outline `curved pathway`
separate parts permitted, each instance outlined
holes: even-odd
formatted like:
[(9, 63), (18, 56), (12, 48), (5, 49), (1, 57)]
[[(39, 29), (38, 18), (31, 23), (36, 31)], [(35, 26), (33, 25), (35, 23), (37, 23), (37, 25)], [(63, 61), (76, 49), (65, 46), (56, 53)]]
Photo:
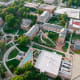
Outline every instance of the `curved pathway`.
[(3, 63), (5, 67), (9, 74), (13, 77), (14, 76), (7, 66), (6, 63), (7, 59), (8, 61), (8, 56), (12, 50), (14, 50), (16, 46), (15, 45), (13, 46), (7, 50), (5, 54), (4, 55), (3, 59)]

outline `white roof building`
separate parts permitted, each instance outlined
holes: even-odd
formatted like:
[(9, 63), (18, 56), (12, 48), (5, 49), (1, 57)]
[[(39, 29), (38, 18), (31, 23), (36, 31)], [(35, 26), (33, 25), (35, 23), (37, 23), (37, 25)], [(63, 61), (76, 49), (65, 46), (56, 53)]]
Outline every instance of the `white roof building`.
[(23, 29), (27, 29), (30, 25), (32, 21), (29, 19), (22, 19), (21, 28)]
[(80, 10), (79, 9), (67, 8), (59, 8), (55, 10), (55, 14), (64, 14), (64, 13), (68, 15), (68, 17), (73, 18), (75, 18), (80, 19)]
[(57, 52), (50, 52), (43, 50), (41, 54), (39, 56), (37, 61), (35, 65), (36, 68), (40, 70), (40, 72), (46, 72), (47, 74), (48, 75), (52, 77), (56, 77), (58, 75), (61, 62), (62, 58), (62, 56), (57, 54), (55, 53)]
[(45, 11), (38, 17), (38, 21), (44, 23), (48, 21), (51, 17), (51, 14), (47, 11)]
[(39, 9), (44, 10), (46, 10), (50, 12), (51, 13), (52, 13), (56, 6), (52, 5), (44, 4), (40, 4)]
[(37, 24), (33, 25), (29, 31), (24, 34), (27, 36), (32, 40), (33, 38), (39, 30), (39, 26), (40, 25)]
[(80, 20), (71, 19), (69, 23), (69, 26), (71, 26), (75, 28), (79, 28), (80, 30)]
[(33, 3), (25, 2), (24, 6), (27, 7), (34, 8), (38, 8), (40, 4), (38, 3)]

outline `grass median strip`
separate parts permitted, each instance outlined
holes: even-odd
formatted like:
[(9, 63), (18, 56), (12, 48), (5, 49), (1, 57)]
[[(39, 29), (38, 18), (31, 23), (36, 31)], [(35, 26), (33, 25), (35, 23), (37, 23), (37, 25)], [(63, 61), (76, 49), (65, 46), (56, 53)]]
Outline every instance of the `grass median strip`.
[(18, 53), (17, 49), (15, 49), (9, 54), (8, 59), (10, 59), (16, 57)]

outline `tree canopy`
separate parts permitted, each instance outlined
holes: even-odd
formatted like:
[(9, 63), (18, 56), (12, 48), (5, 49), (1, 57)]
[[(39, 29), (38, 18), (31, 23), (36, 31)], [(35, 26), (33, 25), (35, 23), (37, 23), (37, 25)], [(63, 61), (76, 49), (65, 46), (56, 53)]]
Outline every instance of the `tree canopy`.
[[(10, 80), (18, 80), (19, 79), (19, 80), (48, 80), (48, 78), (47, 75), (44, 74), (44, 73), (41, 73), (37, 71), (31, 62), (28, 62), (24, 64), (24, 66), (22, 67), (22, 69), (21, 68), (18, 68), (15, 70), (15, 72), (18, 72), (16, 73), (18, 76), (16, 76)], [(21, 73), (23, 76), (21, 76)], [(23, 69), (23, 70), (22, 70)], [(21, 71), (22, 71), (22, 72)], [(19, 72), (20, 72), (20, 73)], [(19, 73), (19, 74), (18, 73)]]
[(30, 41), (28, 37), (24, 35), (20, 36), (18, 39), (18, 43), (22, 46), (27, 46), (25, 45), (29, 44)]

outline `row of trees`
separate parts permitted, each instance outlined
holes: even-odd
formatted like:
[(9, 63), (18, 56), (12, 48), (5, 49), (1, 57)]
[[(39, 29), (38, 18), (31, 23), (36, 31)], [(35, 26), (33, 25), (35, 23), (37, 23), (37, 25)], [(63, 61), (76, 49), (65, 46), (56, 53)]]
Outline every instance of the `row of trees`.
[(66, 1), (67, 3), (67, 5), (68, 7), (73, 6), (80, 6), (80, 0), (63, 0), (61, 1), (64, 2)]
[(48, 80), (48, 78), (44, 73), (40, 73), (37, 71), (36, 70), (32, 64), (30, 63), (32, 62), (26, 62), (28, 63), (24, 64), (23, 68), (18, 67), (18, 69), (17, 67), (14, 73), (17, 75), (10, 80)]

